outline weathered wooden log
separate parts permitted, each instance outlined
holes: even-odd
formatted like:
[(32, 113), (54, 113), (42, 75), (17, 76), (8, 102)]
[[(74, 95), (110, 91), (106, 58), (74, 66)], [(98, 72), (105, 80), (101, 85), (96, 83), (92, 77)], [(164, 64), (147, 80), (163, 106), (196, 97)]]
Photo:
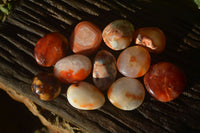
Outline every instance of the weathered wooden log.
[[(75, 0), (61, 0), (57, 1), (51, 0), (25, 0), (20, 2), (19, 6), (11, 14), (4, 23), (0, 24), (0, 88), (8, 92), (16, 93), (17, 95), (29, 100), (29, 102), (53, 113), (77, 127), (81, 130), (93, 133), (105, 133), (110, 132), (114, 133), (139, 132), (150, 132), (154, 133), (161, 132), (200, 132), (200, 64), (199, 60), (200, 56), (200, 22), (199, 18), (200, 12), (190, 0), (182, 1), (178, 0), (173, 2), (165, 1), (137, 1), (125, 0), (121, 1), (113, 0), (108, 1), (100, 0), (85, 0), (81, 1)], [(75, 109), (67, 102), (66, 95), (67, 85), (63, 85), (61, 96), (50, 102), (45, 102), (38, 99), (31, 91), (31, 83), (34, 76), (40, 71), (52, 72), (52, 68), (43, 68), (36, 63), (33, 57), (33, 51), (35, 43), (44, 35), (49, 32), (58, 31), (63, 33), (68, 39), (75, 25), (81, 21), (86, 20), (93, 22), (102, 29), (109, 23), (116, 19), (127, 19), (134, 24), (136, 29), (142, 27), (153, 26), (161, 28), (165, 33), (167, 41), (167, 45), (165, 51), (158, 55), (152, 54), (152, 64), (161, 61), (169, 61), (179, 66), (185, 71), (187, 79), (187, 85), (183, 93), (176, 99), (167, 103), (162, 103), (156, 100), (147, 93), (143, 104), (137, 109), (133, 111), (123, 111), (118, 109), (111, 105), (107, 99), (105, 105), (100, 109), (93, 111), (84, 111)], [(100, 49), (105, 49), (111, 52), (117, 57), (120, 52), (115, 52), (106, 47), (102, 42)], [(87, 80), (92, 83), (91, 74)], [(118, 72), (118, 77), (122, 76)], [(94, 55), (89, 58), (93, 59)], [(41, 115), (45, 116), (45, 113)]]

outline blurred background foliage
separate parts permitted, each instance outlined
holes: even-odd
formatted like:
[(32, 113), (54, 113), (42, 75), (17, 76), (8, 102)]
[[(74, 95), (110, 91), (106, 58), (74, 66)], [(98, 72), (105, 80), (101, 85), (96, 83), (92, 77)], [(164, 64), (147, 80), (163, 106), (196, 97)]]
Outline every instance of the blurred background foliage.
[(197, 8), (200, 9), (200, 0), (194, 0), (195, 4), (199, 7)]
[(16, 4), (17, 0), (0, 0), (0, 21), (3, 22), (7, 19), (6, 18), (14, 8)]

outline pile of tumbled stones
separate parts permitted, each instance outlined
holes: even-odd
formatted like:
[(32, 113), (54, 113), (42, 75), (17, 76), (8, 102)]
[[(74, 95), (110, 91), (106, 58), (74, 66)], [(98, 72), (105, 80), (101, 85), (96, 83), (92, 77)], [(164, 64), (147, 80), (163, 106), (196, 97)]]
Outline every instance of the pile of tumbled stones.
[[(87, 21), (83, 21), (77, 24), (69, 40), (63, 35), (61, 33), (55, 32), (50, 33), (41, 38), (36, 44), (34, 51), (34, 56), (37, 63), (42, 66), (47, 67), (54, 66), (54, 73), (40, 73), (33, 78), (32, 87), (32, 91), (42, 100), (49, 101), (54, 99), (61, 93), (61, 82), (69, 85), (66, 93), (68, 102), (75, 108), (83, 110), (93, 110), (102, 107), (105, 102), (104, 94), (107, 92), (107, 96), (110, 102), (116, 107), (123, 110), (132, 110), (138, 108), (144, 100), (145, 94), (145, 90), (142, 83), (137, 78), (144, 76), (144, 84), (147, 91), (158, 100), (164, 102), (170, 101), (178, 97), (183, 90), (186, 84), (186, 79), (182, 70), (173, 64), (168, 62), (160, 62), (151, 66), (151, 57), (149, 53), (158, 54), (162, 52), (165, 48), (166, 41), (164, 33), (159, 28), (153, 27), (149, 27), (141, 28), (135, 31), (134, 27), (128, 20), (115, 20), (106, 26), (102, 32), (97, 26), (92, 23)], [(100, 45), (106, 45), (114, 51), (122, 51), (116, 60), (112, 53), (106, 50), (98, 50)], [(93, 84), (84, 81), (90, 74), (92, 72)], [(93, 65), (90, 59), (90, 55), (96, 53), (93, 63)], [(124, 76), (116, 80), (117, 72), (118, 71)], [(75, 53), (71, 55), (67, 54), (70, 48)], [(129, 46), (132, 42), (137, 46)], [(101, 43), (103, 38), (104, 43)]]

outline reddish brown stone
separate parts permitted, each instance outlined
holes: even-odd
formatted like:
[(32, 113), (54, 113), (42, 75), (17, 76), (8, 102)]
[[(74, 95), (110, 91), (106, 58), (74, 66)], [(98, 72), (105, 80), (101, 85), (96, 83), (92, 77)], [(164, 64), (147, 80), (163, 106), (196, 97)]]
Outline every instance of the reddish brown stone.
[(176, 66), (170, 63), (166, 62), (161, 62), (152, 66), (149, 71), (144, 77), (144, 83), (148, 92), (154, 97), (158, 100), (163, 102), (167, 102), (172, 100), (178, 97), (181, 93), (185, 87), (186, 83), (186, 78), (183, 72)]
[(134, 38), (135, 44), (137, 44), (143, 46), (149, 50), (149, 52), (156, 53), (157, 53), (157, 54), (162, 52), (165, 48), (166, 43), (166, 39), (163, 31), (160, 29), (156, 27), (143, 27), (145, 28), (141, 28), (137, 30), (136, 31), (134, 34)]
[(54, 33), (50, 33), (41, 38), (37, 43), (34, 50), (34, 55), (35, 59), (39, 65), (47, 67), (54, 65), (58, 60), (65, 56), (68, 48), (68, 40), (61, 34), (57, 32), (52, 32)]
[(46, 73), (40, 73), (34, 77), (32, 84), (32, 92), (38, 97), (42, 100), (47, 101), (49, 101), (55, 99), (60, 93), (61, 89), (61, 85), (59, 81), (52, 75), (54, 74)]
[(115, 81), (117, 74), (116, 60), (114, 56), (109, 52), (105, 50), (102, 50), (98, 52), (95, 57), (93, 67), (93, 71), (92, 75), (93, 79), (93, 83), (94, 83), (96, 87), (102, 91), (104, 91), (108, 89), (111, 84)]
[(87, 21), (83, 21), (76, 25), (76, 26), (71, 36), (70, 41), (70, 45), (73, 52), (75, 53), (88, 55), (94, 53), (99, 47), (102, 40), (102, 35), (101, 31), (97, 26), (92, 23)]

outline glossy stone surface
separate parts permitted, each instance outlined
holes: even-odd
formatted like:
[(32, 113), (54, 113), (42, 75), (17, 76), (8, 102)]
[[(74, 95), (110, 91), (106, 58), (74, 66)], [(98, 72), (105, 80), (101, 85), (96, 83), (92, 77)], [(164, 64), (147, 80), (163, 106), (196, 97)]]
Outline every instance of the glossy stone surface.
[(107, 95), (110, 102), (115, 106), (120, 109), (125, 110), (133, 110), (139, 107), (142, 103), (144, 99), (145, 95), (145, 91), (143, 86), (140, 82), (140, 81), (136, 79), (132, 79), (127, 77), (122, 77), (114, 82), (109, 89)]
[(40, 65), (45, 67), (49, 67), (53, 65), (60, 59), (66, 55), (68, 47), (69, 47), (68, 40), (61, 34), (57, 32), (52, 32), (54, 33), (50, 33), (41, 38), (36, 44), (34, 51), (34, 55), (36, 62)]
[(114, 50), (120, 50), (124, 49), (129, 46), (133, 39), (133, 37), (134, 31), (135, 31), (133, 26), (129, 21), (125, 20), (116, 20), (107, 25), (103, 31), (103, 32), (102, 36), (105, 43), (108, 47)]
[(163, 102), (167, 102), (172, 100), (178, 97), (184, 89), (186, 84), (186, 78), (182, 70), (181, 70), (176, 66), (173, 64), (166, 62), (161, 62), (152, 66), (149, 71), (144, 77), (144, 83), (148, 92), (154, 97), (158, 100)]
[(135, 44), (141, 45), (145, 47), (151, 52), (156, 53), (160, 53), (164, 50), (166, 43), (166, 39), (164, 34), (162, 30), (156, 27), (144, 27), (146, 28), (141, 28), (137, 30), (136, 31), (134, 34), (134, 38)]
[(85, 82), (82, 81), (77, 84), (73, 84), (70, 86), (69, 87), (67, 91), (67, 98), (70, 104), (74, 107), (78, 109), (85, 110), (92, 110), (97, 109), (103, 106), (103, 105), (105, 101), (104, 95), (94, 86), (92, 84)]
[(95, 57), (93, 67), (93, 72), (92, 77), (93, 75), (93, 81), (96, 87), (101, 90), (103, 91), (107, 90), (110, 85), (114, 82), (117, 74), (116, 61), (115, 57), (109, 52), (105, 50), (102, 50), (98, 52)]
[(123, 51), (122, 51), (117, 60), (117, 67), (120, 73), (124, 75), (125, 76), (132, 78), (135, 78), (143, 76), (148, 70), (150, 66), (150, 55), (148, 51), (144, 48), (140, 46), (133, 46), (128, 48)]
[(63, 58), (56, 63), (54, 67), (54, 74), (58, 79), (64, 83), (74, 83), (83, 80), (90, 74), (92, 67), (92, 65), (90, 59), (86, 56), (78, 54), (74, 54)]
[(88, 55), (94, 53), (99, 47), (102, 40), (102, 35), (101, 31), (97, 26), (90, 22), (86, 21), (83, 21), (76, 25), (76, 26), (71, 36), (70, 41), (70, 45), (73, 52), (75, 53)]
[(61, 89), (61, 85), (59, 81), (52, 75), (54, 74), (46, 73), (40, 73), (34, 77), (31, 87), (32, 88), (32, 92), (38, 97), (42, 100), (47, 101), (49, 101), (55, 99), (60, 93)]

